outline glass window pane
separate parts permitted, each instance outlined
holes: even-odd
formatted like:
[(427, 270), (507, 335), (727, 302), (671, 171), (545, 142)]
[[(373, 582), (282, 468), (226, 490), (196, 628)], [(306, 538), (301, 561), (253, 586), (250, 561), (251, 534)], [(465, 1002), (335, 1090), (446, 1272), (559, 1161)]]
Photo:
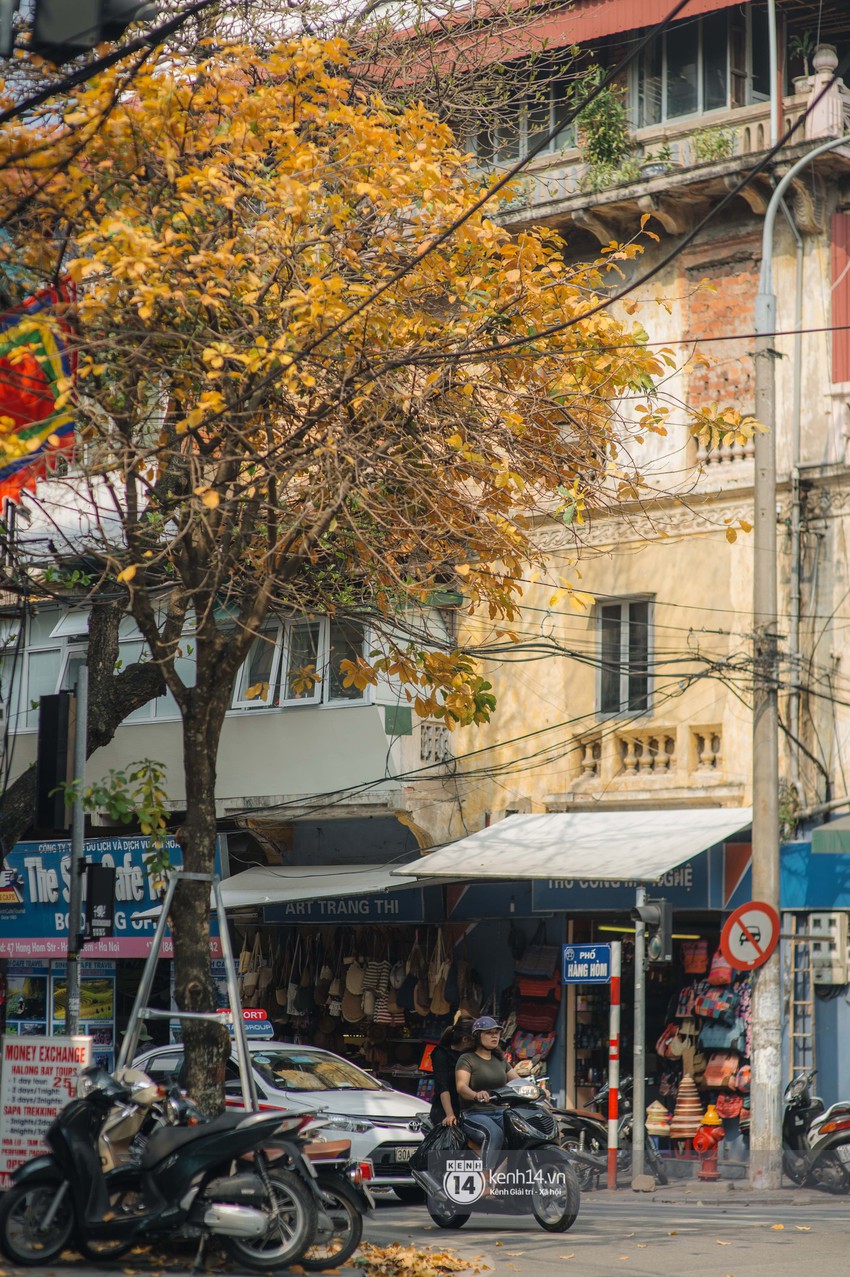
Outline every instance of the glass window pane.
[(639, 127), (660, 123), (662, 119), (662, 41), (658, 37), (643, 52), (640, 59), (638, 85), (638, 118)]
[(770, 77), (768, 23), (767, 9), (764, 4), (752, 5), (751, 12), (752, 84), (753, 97), (757, 100), (770, 98)]
[(79, 649), (70, 652), (67, 657), (62, 675), (61, 686), (60, 690), (75, 691), (80, 667), (86, 664), (87, 658), (87, 653), (85, 649)]
[[(526, 104), (526, 141), (525, 150), (526, 154), (549, 134), (551, 126), (551, 105), (552, 87), (550, 83), (545, 80), (538, 84), (531, 86)], [(546, 149), (551, 149), (551, 143)]]
[(36, 729), (38, 725), (38, 707), (30, 708), (32, 702), (37, 702), (42, 695), (48, 695), (56, 693), (61, 667), (61, 650), (57, 648), (48, 651), (30, 652), (28, 656), (27, 703), (23, 722), (26, 728)]
[(288, 626), (287, 641), (287, 665), (282, 700), (317, 700), (321, 693), (321, 685), (317, 678), (319, 641), (321, 628), (320, 622), (297, 622)]
[[(554, 125), (562, 125), (573, 108), (573, 103), (570, 95), (568, 82), (558, 80), (553, 85), (554, 109)], [(577, 143), (575, 121), (565, 125), (557, 135), (551, 145), (554, 151), (574, 148)]]
[(666, 117), (670, 118), (695, 113), (698, 108), (698, 77), (699, 23), (689, 22), (671, 28), (666, 35), (666, 55), (667, 61), (666, 76), (667, 100)]
[(600, 641), (601, 652), (600, 709), (601, 713), (617, 713), (620, 709), (621, 647), (621, 604), (602, 607), (600, 613)]
[(649, 601), (633, 602), (629, 607), (628, 652), (628, 708), (632, 711), (645, 711), (648, 707), (649, 620)]
[(245, 704), (270, 705), (278, 703), (273, 684), (273, 674), (277, 649), (278, 631), (274, 630), (257, 636), (250, 649), (240, 675), (238, 697), (239, 702)]
[(726, 107), (728, 103), (728, 73), (727, 50), (728, 42), (727, 13), (718, 12), (703, 19), (703, 109), (707, 111)]
[(344, 699), (351, 700), (363, 698), (364, 692), (354, 686), (344, 687), (343, 682), (345, 675), (340, 668), (341, 662), (347, 660), (352, 661), (362, 656), (364, 636), (362, 625), (350, 622), (338, 623), (332, 621), (330, 631), (329, 687), (328, 695), (331, 700)]

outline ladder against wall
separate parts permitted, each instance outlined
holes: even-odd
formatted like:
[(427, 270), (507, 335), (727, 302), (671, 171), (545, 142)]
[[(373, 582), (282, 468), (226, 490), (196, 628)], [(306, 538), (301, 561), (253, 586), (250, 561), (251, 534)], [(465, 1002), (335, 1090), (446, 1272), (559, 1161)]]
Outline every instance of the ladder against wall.
[(812, 940), (808, 932), (808, 916), (790, 915), (790, 925), (784, 928), (788, 939), (788, 1010), (789, 1038), (788, 1081), (792, 1080), (802, 1072), (816, 1069), (815, 1036), (815, 987), (812, 957)]

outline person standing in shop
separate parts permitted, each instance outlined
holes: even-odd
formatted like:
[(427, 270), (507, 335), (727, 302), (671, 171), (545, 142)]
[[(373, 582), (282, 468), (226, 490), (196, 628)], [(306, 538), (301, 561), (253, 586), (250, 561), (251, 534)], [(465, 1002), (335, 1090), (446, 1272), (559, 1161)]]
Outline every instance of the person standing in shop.
[(499, 1046), (501, 1027), (493, 1017), (481, 1016), (472, 1023), (473, 1049), (460, 1055), (456, 1071), (457, 1092), (461, 1102), (463, 1126), (476, 1142), (480, 1141), (482, 1164), (485, 1170), (493, 1171), (497, 1167), (504, 1140), (501, 1108), (490, 1103), (490, 1092), (505, 1086), (513, 1078), (526, 1075), (530, 1068), (526, 1061), (516, 1068), (509, 1067)]
[(456, 1083), (456, 1068), (461, 1055), (473, 1049), (472, 1020), (463, 1016), (446, 1029), (430, 1057), (433, 1071), (434, 1093), (430, 1117), (433, 1125), (441, 1124), (447, 1126), (455, 1125), (461, 1110)]

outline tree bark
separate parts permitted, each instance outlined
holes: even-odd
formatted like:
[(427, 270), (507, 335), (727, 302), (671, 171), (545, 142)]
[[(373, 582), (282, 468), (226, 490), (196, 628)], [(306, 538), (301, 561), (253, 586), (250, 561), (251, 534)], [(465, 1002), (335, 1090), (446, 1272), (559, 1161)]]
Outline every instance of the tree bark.
[[(87, 732), (87, 757), (110, 742), (118, 728), (128, 715), (165, 691), (165, 683), (159, 666), (150, 661), (135, 663), (116, 673), (115, 668), (119, 654), (119, 625), (125, 611), (118, 600), (102, 601), (95, 599), (91, 609), (88, 649), (89, 684), (89, 706)], [(0, 859), (26, 834), (34, 818), (36, 788), (35, 769), (33, 764), (8, 786), (0, 798)]]
[[(217, 715), (192, 703), (184, 716), (183, 741), (184, 767), (187, 780), (186, 818), (177, 836), (183, 850), (183, 871), (212, 877), (217, 837), (216, 808), (216, 762), (220, 726)], [(175, 893), (170, 919), (174, 945), (175, 997), (179, 1009), (194, 1012), (215, 1012), (216, 1003), (210, 965), (210, 881), (182, 881)], [(199, 1021), (183, 1021), (182, 1031), (185, 1048), (186, 1088), (202, 1111), (212, 1117), (223, 1110), (225, 1066), (230, 1054), (230, 1035), (225, 1027)]]

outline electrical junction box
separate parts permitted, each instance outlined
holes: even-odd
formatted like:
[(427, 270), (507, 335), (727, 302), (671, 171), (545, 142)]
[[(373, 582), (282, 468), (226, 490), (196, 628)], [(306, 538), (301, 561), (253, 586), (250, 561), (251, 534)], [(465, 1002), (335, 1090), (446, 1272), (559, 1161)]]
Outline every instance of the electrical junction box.
[(808, 915), (807, 934), (813, 938), (810, 942), (811, 948), (813, 978), (815, 985), (840, 985), (848, 983), (848, 915), (845, 911), (828, 913), (812, 913)]

